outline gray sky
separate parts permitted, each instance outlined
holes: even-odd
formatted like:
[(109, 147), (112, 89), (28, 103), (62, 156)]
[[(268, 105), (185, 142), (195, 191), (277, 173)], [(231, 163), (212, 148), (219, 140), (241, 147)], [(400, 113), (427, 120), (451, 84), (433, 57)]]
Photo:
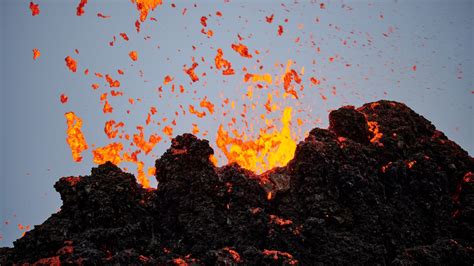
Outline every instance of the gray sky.
[[(0, 129), (0, 246), (6, 246), (21, 235), (18, 224), (31, 225), (40, 224), (61, 206), (60, 198), (53, 188), (53, 183), (63, 176), (88, 174), (92, 166), (91, 145), (102, 146), (110, 142), (103, 132), (104, 122), (110, 119), (125, 122), (128, 134), (136, 133), (135, 126), (143, 125), (151, 105), (158, 108), (157, 121), (165, 117), (171, 118), (165, 124), (147, 127), (145, 133), (161, 132), (164, 125), (169, 125), (176, 111), (181, 112), (178, 106), (199, 105), (199, 100), (206, 95), (216, 106), (216, 112), (201, 119), (189, 115), (177, 117), (173, 135), (191, 131), (193, 123), (197, 123), (202, 132), (206, 130), (213, 148), (218, 125), (229, 121), (220, 107), (223, 97), (235, 100), (238, 107), (251, 101), (242, 98), (250, 84), (243, 82), (243, 66), (253, 73), (278, 74), (282, 70), (274, 64), (285, 64), (291, 58), (298, 73), (304, 66), (303, 84), (305, 88), (298, 99), (274, 99), (281, 107), (290, 106), (303, 111), (295, 115), (305, 120), (298, 137), (314, 127), (327, 127), (327, 111), (348, 104), (359, 106), (366, 102), (387, 99), (403, 102), (428, 119), (438, 128), (472, 155), (474, 150), (472, 116), (473, 90), (473, 1), (324, 1), (325, 8), (321, 9), (318, 1), (286, 1), (283, 6), (275, 1), (174, 1), (176, 8), (171, 8), (169, 1), (148, 15), (158, 20), (143, 22), (141, 32), (137, 35), (134, 24), (139, 14), (128, 0), (102, 1), (90, 0), (82, 17), (75, 16), (78, 1), (50, 0), (37, 0), (41, 10), (40, 16), (31, 17), (28, 0), (2, 0), (0, 4), (0, 60), (0, 98), (1, 102)], [(73, 111), (84, 120), (83, 131), (90, 148), (83, 152), (83, 163), (73, 162), (66, 140), (66, 125), (64, 112)], [(103, 114), (99, 100), (100, 94), (110, 90), (104, 81), (94, 77), (93, 72), (108, 73), (120, 81), (124, 97), (108, 98), (115, 111), (111, 114)], [(232, 62), (236, 75), (224, 76), (213, 68), (217, 48), (223, 48), (224, 58)], [(170, 92), (170, 85), (163, 86), (163, 98), (159, 98), (156, 89), (161, 86), (166, 75), (174, 76), (173, 84), (183, 85), (188, 93), (180, 94)], [(148, 155), (139, 157), (150, 167), (169, 145), (166, 138)], [(237, 33), (244, 37), (242, 41), (254, 56), (251, 60), (241, 57), (230, 48), (230, 44), (239, 42)], [(201, 81), (191, 84), (188, 76), (183, 73), (183, 65), (191, 66), (193, 56), (199, 64), (196, 69)], [(265, 103), (267, 92), (284, 89), (273, 85), (254, 92), (260, 104)], [(78, 61), (78, 73), (72, 73), (65, 67), (64, 58), (69, 55)], [(201, 33), (200, 16), (209, 16), (206, 27), (215, 33), (211, 39)], [(260, 106), (248, 114), (250, 120), (257, 118), (264, 108)], [(132, 49), (138, 52), (139, 60), (133, 63), (127, 55)], [(32, 48), (41, 50), (41, 58), (32, 61)], [(310, 86), (309, 77), (321, 79), (320, 86)], [(142, 98), (142, 103), (130, 105), (127, 98)], [(63, 93), (69, 97), (67, 104), (60, 104), (59, 97)], [(131, 40), (125, 43), (119, 34), (125, 31)], [(282, 37), (277, 34), (278, 24), (285, 28)], [(97, 18), (97, 12), (112, 16), (108, 19)], [(270, 25), (264, 19), (272, 14), (275, 18)], [(98, 91), (91, 89), (91, 83), (100, 83)], [(118, 38), (113, 47), (108, 46), (114, 35)], [(126, 72), (122, 77), (116, 73), (119, 68)], [(87, 68), (91, 71), (88, 77), (82, 73)], [(332, 94), (332, 86), (336, 86), (336, 95)], [(221, 11), (222, 17), (215, 16), (216, 11)]]

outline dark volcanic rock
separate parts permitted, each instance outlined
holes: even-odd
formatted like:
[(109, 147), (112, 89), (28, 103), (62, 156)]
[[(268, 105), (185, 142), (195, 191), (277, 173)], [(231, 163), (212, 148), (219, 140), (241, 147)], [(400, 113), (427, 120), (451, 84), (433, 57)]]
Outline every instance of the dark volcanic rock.
[(348, 138), (360, 143), (365, 144), (369, 142), (370, 138), (369, 127), (368, 129), (367, 121), (363, 113), (357, 111), (353, 106), (346, 106), (334, 111), (329, 114), (329, 130), (333, 132), (339, 136)]
[(170, 148), (156, 163), (158, 186), (156, 190), (144, 189), (136, 183), (135, 178), (109, 163), (94, 168), (90, 176), (61, 178), (55, 186), (63, 201), (61, 210), (16, 241), (13, 248), (0, 248), (0, 265), (29, 263), (46, 264), (190, 264), (224, 265), (247, 264), (307, 265), (320, 264), (393, 264), (398, 265), (431, 264), (470, 265), (474, 263), (473, 237), (474, 205), (474, 161), (466, 152), (426, 120), (400, 102), (380, 101), (357, 108), (344, 107), (330, 113), (330, 129), (313, 129), (305, 140), (299, 143), (293, 160), (286, 166), (271, 170), (259, 176), (234, 164), (215, 168), (208, 157), (214, 153), (207, 142), (189, 134), (175, 137)]

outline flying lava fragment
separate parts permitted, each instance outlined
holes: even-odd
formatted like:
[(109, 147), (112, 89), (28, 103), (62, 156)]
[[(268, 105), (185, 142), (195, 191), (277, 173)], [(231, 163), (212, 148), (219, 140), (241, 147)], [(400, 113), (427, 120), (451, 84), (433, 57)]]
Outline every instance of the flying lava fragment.
[(120, 35), (125, 41), (129, 41), (129, 38), (127, 34), (125, 33), (120, 33)]
[(222, 74), (225, 75), (231, 75), (235, 74), (234, 68), (233, 70), (230, 62), (223, 58), (223, 53), (222, 49), (219, 48), (217, 51), (217, 54), (215, 58), (215, 64), (217, 69), (222, 69)]
[(270, 15), (272, 16), (267, 16), (265, 17), (266, 19), (267, 24), (268, 23), (272, 23), (273, 22), (274, 14)]
[(283, 31), (283, 27), (284, 26), (280, 25), (278, 27), (278, 35), (281, 36), (282, 36), (284, 29)]
[(40, 57), (41, 54), (39, 50), (35, 48), (31, 51), (33, 51), (33, 60), (35, 60)]
[(192, 81), (193, 82), (195, 82), (199, 80), (199, 77), (196, 75), (195, 70), (195, 69), (198, 65), (199, 64), (194, 62), (190, 68), (188, 69), (184, 68), (185, 73), (188, 74)]
[(136, 51), (132, 51), (130, 52), (129, 53), (129, 57), (130, 57), (132, 61), (137, 61), (138, 59), (138, 55)]
[(82, 16), (84, 13), (84, 8), (85, 6), (88, 2), (88, 0), (80, 0), (80, 1), (76, 9), (76, 15), (78, 16)]
[(61, 94), (60, 97), (60, 102), (63, 104), (67, 103), (68, 99), (68, 96), (64, 94)]
[(75, 72), (77, 71), (77, 63), (74, 59), (69, 56), (68, 55), (65, 59), (67, 67), (68, 67), (70, 71)]
[(207, 97), (203, 97), (205, 98), (200, 102), (200, 106), (208, 109), (208, 110), (212, 115), (214, 112), (214, 104), (212, 102), (208, 101)]
[(162, 4), (162, 0), (131, 0), (132, 3), (135, 3), (137, 8), (140, 13), (140, 21), (143, 22), (145, 21), (147, 17), (150, 10), (154, 10), (157, 6)]
[(252, 55), (249, 53), (248, 48), (248, 47), (244, 45), (239, 43), (240, 44), (232, 44), (231, 46), (233, 50), (239, 53), (242, 57), (251, 58), (252, 58)]
[(29, 8), (30, 8), (32, 15), (32, 16), (36, 16), (40, 14), (40, 10), (39, 5), (32, 2), (30, 2)]
[(83, 161), (81, 155), (82, 151), (89, 149), (81, 129), (82, 127), (82, 119), (76, 116), (74, 112), (66, 112), (65, 116), (67, 120), (67, 136), (66, 140), (69, 145), (74, 161), (79, 162)]

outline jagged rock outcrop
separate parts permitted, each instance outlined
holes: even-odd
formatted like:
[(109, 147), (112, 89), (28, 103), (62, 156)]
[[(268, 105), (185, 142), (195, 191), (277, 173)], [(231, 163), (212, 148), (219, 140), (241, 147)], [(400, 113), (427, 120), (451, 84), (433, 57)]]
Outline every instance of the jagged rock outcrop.
[(0, 248), (0, 264), (38, 263), (107, 264), (201, 264), (214, 265), (259, 264), (392, 264), (397, 265), (430, 264), (472, 265), (474, 261), (473, 237), (474, 205), (474, 161), (462, 148), (448, 139), (427, 120), (403, 104), (390, 101), (380, 101), (357, 108), (343, 107), (330, 113), (330, 129), (313, 129), (305, 140), (299, 142), (294, 158), (286, 166), (271, 170), (259, 176), (234, 164), (216, 168), (208, 157), (214, 153), (206, 140), (201, 140), (190, 134), (175, 137), (170, 148), (156, 163), (158, 189), (144, 189), (136, 183), (134, 176), (123, 172), (109, 162), (94, 169), (90, 176), (60, 178), (55, 187), (64, 202), (61, 210), (16, 241), (13, 248)]

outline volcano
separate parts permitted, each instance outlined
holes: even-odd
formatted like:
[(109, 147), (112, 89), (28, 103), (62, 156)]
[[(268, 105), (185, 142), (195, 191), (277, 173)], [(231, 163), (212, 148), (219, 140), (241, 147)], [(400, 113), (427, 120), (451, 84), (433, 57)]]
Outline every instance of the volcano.
[(14, 248), (0, 248), (0, 264), (105, 264), (238, 265), (391, 264), (397, 265), (430, 264), (472, 265), (474, 261), (473, 237), (474, 233), (474, 160), (469, 154), (439, 131), (427, 120), (403, 104), (391, 101), (379, 101), (359, 107), (346, 106), (329, 113), (330, 125), (328, 129), (315, 128), (298, 144), (293, 158), (288, 164), (257, 175), (235, 163), (216, 168), (209, 158), (214, 152), (207, 142), (188, 133), (173, 139), (171, 146), (156, 162), (157, 189), (142, 188), (134, 177), (109, 162), (92, 169), (90, 176), (63, 177), (54, 185), (63, 200), (61, 210), (14, 242)]

